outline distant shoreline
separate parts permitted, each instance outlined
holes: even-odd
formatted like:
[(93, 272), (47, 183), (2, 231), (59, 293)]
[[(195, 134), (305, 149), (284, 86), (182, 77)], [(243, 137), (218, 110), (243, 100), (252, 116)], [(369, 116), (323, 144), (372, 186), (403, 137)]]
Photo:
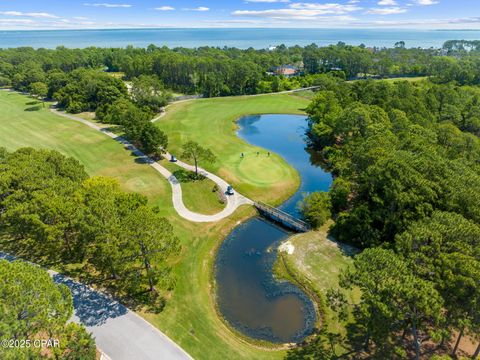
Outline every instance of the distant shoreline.
[(287, 46), (306, 46), (314, 43), (319, 46), (326, 46), (343, 42), (349, 45), (358, 45), (363, 44), (368, 47), (393, 47), (396, 42), (403, 40), (408, 48), (441, 48), (444, 42), (448, 40), (480, 40), (480, 30), (417, 29), (371, 28), (189, 28), (167, 27), (147, 27), (149, 28), (87, 29), (43, 29), (39, 30), (25, 29), (16, 29), (0, 30), (0, 48), (28, 47), (53, 49), (59, 46), (74, 48), (101, 47), (124, 48), (131, 45), (140, 48), (145, 48), (152, 44), (160, 47), (165, 46), (172, 48), (180, 47), (187, 48), (196, 48), (204, 46), (215, 47), (226, 47), (242, 49), (265, 49), (283, 44)]

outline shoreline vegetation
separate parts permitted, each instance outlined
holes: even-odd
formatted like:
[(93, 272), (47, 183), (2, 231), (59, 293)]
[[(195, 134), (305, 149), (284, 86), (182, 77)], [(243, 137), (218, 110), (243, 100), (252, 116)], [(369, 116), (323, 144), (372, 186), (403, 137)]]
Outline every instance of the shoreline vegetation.
[[(348, 245), (336, 242), (329, 234), (329, 229), (333, 222), (329, 221), (320, 228), (307, 233), (292, 235), (279, 248), (277, 261), (274, 266), (274, 274), (280, 279), (286, 279), (300, 286), (316, 303), (319, 317), (318, 330), (322, 325), (328, 327), (332, 331), (341, 333), (346, 324), (336, 322), (332, 316), (332, 312), (327, 303), (326, 294), (328, 289), (334, 289), (338, 287), (340, 272), (350, 266), (354, 255), (360, 251)], [(358, 302), (360, 293), (356, 290), (348, 295), (353, 302)]]

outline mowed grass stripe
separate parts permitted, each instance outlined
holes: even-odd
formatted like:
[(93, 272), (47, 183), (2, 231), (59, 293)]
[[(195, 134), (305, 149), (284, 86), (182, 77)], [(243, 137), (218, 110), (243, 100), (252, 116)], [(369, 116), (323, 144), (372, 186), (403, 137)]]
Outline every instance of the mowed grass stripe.
[(170, 187), (156, 171), (145, 165), (137, 164), (132, 156), (119, 144), (100, 133), (82, 124), (51, 114), (47, 107), (34, 111), (25, 111), (33, 100), (17, 93), (0, 91), (0, 145), (12, 150), (22, 147), (46, 148), (58, 150), (65, 155), (74, 157), (83, 164), (90, 175), (96, 175), (111, 176), (119, 180), (124, 190), (129, 191), (136, 191), (146, 195), (153, 203), (157, 203), (163, 198), (170, 196)]

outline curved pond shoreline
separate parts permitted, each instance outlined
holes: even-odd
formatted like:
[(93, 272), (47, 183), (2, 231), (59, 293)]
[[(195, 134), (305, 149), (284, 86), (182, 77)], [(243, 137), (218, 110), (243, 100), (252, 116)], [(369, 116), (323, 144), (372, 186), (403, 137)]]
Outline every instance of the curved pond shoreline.
[[(273, 266), (277, 258), (277, 247), (292, 234), (288, 231), (259, 217), (255, 217), (237, 226), (227, 237), (219, 247), (215, 261), (215, 276), (217, 287), (216, 295), (218, 308), (224, 319), (238, 331), (251, 338), (276, 343), (284, 343), (299, 342), (313, 330), (316, 320), (314, 304), (306, 294), (296, 286), (286, 281), (278, 281), (273, 274)], [(244, 154), (244, 156), (269, 156), (268, 152), (274, 152), (280, 155), (297, 170), (301, 177), (301, 184), (296, 193), (280, 206), (284, 210), (298, 217), (296, 206), (305, 192), (328, 190), (332, 180), (331, 176), (320, 168), (310, 163), (310, 156), (305, 150), (305, 132), (307, 124), (305, 115), (255, 115), (241, 118), (237, 123), (239, 127), (238, 135), (248, 143), (267, 149), (259, 154)]]

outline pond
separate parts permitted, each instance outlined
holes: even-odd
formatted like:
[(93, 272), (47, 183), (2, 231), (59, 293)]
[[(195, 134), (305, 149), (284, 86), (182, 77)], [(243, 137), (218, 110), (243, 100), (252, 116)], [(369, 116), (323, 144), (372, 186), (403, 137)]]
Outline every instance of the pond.
[[(312, 331), (315, 324), (315, 310), (312, 301), (296, 286), (286, 281), (279, 281), (273, 277), (272, 269), (276, 259), (278, 245), (292, 234), (283, 228), (260, 217), (256, 217), (235, 228), (222, 243), (217, 255), (215, 274), (217, 286), (217, 300), (220, 311), (226, 320), (235, 328), (251, 338), (278, 343), (299, 342)], [(308, 120), (305, 116), (291, 115), (258, 115), (242, 117), (238, 122), (239, 128), (238, 135), (248, 142), (280, 155), (298, 171), (301, 177), (301, 186), (295, 194), (279, 207), (292, 215), (298, 216), (297, 204), (303, 197), (305, 193), (322, 190), (327, 191), (331, 185), (332, 177), (318, 165), (312, 164), (311, 157), (306, 148), (305, 135)]]

